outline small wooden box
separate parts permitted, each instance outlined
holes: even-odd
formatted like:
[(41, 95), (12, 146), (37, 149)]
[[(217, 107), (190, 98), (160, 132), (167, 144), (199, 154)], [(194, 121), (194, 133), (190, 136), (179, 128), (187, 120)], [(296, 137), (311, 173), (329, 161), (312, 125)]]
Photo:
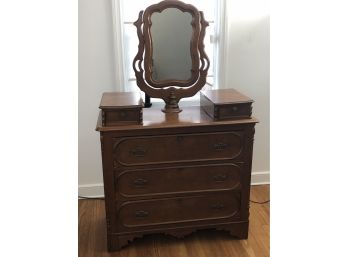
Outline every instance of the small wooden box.
[(101, 109), (102, 126), (116, 126), (123, 125), (142, 124), (142, 109), (144, 105), (142, 98), (140, 93), (130, 92), (108, 92), (103, 94), (99, 108)]
[(209, 90), (200, 92), (200, 103), (201, 107), (208, 115), (215, 120), (213, 121), (238, 119), (249, 118), (251, 117), (253, 100), (234, 89), (220, 89), (218, 90)]

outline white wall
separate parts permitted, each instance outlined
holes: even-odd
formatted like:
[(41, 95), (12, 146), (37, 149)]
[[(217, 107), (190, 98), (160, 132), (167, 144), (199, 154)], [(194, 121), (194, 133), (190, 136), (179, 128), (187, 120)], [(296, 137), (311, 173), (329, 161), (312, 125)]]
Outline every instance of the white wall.
[[(114, 59), (111, 0), (79, 0), (79, 137), (79, 195), (103, 195), (102, 178), (102, 168), (99, 135), (95, 130), (99, 103), (102, 92), (109, 91), (114, 91), (120, 88), (116, 83)], [(230, 11), (227, 29), (229, 37), (227, 41), (226, 58), (223, 87), (233, 87), (254, 99), (253, 115), (259, 119), (260, 123), (256, 125), (253, 170), (253, 181), (268, 181), (270, 168), (269, 159), (269, 71), (269, 15), (249, 16), (248, 6), (237, 6), (243, 2), (249, 4), (256, 2), (249, 6), (256, 6), (262, 0), (228, 0), (228, 9)], [(247, 15), (240, 16), (243, 12)]]
[(260, 171), (269, 171), (270, 169), (270, 116), (270, 93), (269, 89), (270, 82), (269, 73), (269, 16), (249, 23), (243, 22), (234, 24), (232, 28), (233, 32), (228, 45), (228, 57), (226, 79), (226, 85), (234, 88), (240, 91), (255, 100), (253, 107), (253, 115), (261, 121), (255, 126), (255, 137), (253, 167), (253, 172)]
[(227, 0), (227, 25), (226, 32), (227, 40), (225, 57), (224, 78), (222, 87), (228, 88), (231, 87), (236, 89), (250, 97), (255, 101), (253, 105), (253, 114), (260, 122), (256, 126), (253, 161), (253, 179), (259, 179), (269, 181), (270, 163), (270, 20), (268, 10), (268, 0)]
[[(79, 33), (79, 97), (79, 128), (78, 132), (79, 160), (79, 185), (98, 184), (102, 183), (102, 168), (100, 147), (99, 134), (95, 129), (99, 110), (98, 107), (102, 93), (106, 91), (115, 91), (116, 87), (115, 83), (113, 39), (112, 26), (111, 0), (79, 0)], [(81, 194), (88, 194), (89, 187), (83, 188), (78, 192)], [(100, 187), (98, 191), (102, 191)]]

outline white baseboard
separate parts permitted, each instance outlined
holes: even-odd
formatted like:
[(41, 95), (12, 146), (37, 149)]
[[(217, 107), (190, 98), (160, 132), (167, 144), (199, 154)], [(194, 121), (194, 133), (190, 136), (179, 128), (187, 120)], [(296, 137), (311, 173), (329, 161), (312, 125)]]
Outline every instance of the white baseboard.
[[(79, 189), (78, 190), (79, 196), (92, 197), (104, 197), (104, 194), (103, 183), (98, 183), (94, 184), (89, 184), (79, 185)], [(268, 171), (257, 171), (252, 173), (251, 178), (251, 185), (255, 185), (270, 184), (270, 172)]]
[(104, 188), (103, 183), (97, 183), (95, 184), (87, 184), (79, 185), (78, 191), (78, 195), (84, 197), (104, 197)]
[(270, 184), (270, 172), (268, 171), (256, 171), (251, 174), (251, 185), (257, 185)]

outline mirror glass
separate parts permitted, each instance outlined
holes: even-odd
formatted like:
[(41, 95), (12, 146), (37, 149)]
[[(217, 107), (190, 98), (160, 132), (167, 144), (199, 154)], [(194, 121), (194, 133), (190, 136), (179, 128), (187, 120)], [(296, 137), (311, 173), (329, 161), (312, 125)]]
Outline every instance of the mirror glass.
[(190, 13), (182, 11), (176, 8), (167, 8), (160, 13), (158, 12), (154, 12), (151, 17), (151, 33), (153, 50), (152, 57), (152, 79), (156, 81), (171, 80), (189, 80), (192, 76), (191, 72), (192, 66), (190, 44), (192, 36), (193, 30), (191, 23), (192, 21), (192, 17)]

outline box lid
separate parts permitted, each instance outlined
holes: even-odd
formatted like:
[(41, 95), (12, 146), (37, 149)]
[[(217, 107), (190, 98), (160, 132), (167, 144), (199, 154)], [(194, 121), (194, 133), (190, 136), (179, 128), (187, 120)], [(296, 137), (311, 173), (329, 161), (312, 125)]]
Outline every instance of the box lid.
[(144, 105), (140, 92), (105, 92), (107, 93), (103, 93), (99, 108), (102, 109), (110, 109), (129, 108), (142, 108)]
[(220, 89), (216, 90), (212, 90), (202, 91), (200, 92), (204, 95), (212, 102), (216, 105), (224, 104), (243, 103), (250, 103), (254, 102), (252, 99), (246, 96), (234, 89)]

